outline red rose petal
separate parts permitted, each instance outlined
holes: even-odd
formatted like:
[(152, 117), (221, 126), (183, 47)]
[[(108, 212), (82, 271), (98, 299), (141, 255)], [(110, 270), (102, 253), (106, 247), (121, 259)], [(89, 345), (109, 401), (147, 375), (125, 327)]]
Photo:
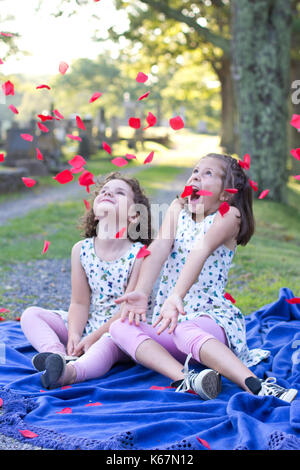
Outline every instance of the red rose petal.
[(156, 124), (157, 118), (150, 112), (149, 112), (147, 117), (146, 120), (148, 124), (149, 125), (142, 130), (145, 130), (150, 127), (154, 126)]
[(151, 254), (151, 252), (147, 249), (147, 245), (144, 245), (139, 251), (137, 255), (136, 254), (136, 258), (142, 258), (147, 256)]
[(267, 190), (263, 190), (259, 196), (258, 199), (262, 199), (266, 197), (269, 192), (269, 189), (265, 189)]
[(100, 406), (104, 405), (100, 402), (93, 402), (95, 403), (91, 403), (85, 404), (86, 407), (95, 406)]
[(31, 187), (35, 185), (36, 184), (36, 180), (26, 177), (22, 177), (22, 179), (25, 185), (30, 188)]
[(148, 97), (148, 96), (150, 92), (149, 90), (148, 92), (147, 92), (139, 97), (138, 100), (140, 101)]
[(56, 411), (57, 414), (70, 414), (72, 413), (72, 409), (68, 407), (67, 407), (65, 408), (64, 408), (60, 411)]
[(38, 118), (41, 119), (42, 122), (44, 122), (48, 120), (52, 120), (55, 118), (51, 117), (53, 116), (47, 115), (38, 114)]
[(44, 241), (44, 245), (43, 249), (42, 254), (45, 254), (49, 247), (51, 243), (51, 242), (46, 240)]
[(129, 119), (129, 126), (135, 129), (139, 129), (141, 125), (141, 122), (139, 118), (136, 118), (132, 117), (130, 118)]
[(86, 186), (86, 189), (88, 193), (89, 191), (89, 186), (96, 183), (93, 180), (94, 175), (90, 172), (86, 170), (84, 170), (82, 174), (79, 177), (78, 181), (81, 186)]
[(102, 93), (98, 92), (95, 92), (92, 96), (89, 101), (89, 103), (91, 103), (97, 100), (98, 98), (102, 96)]
[(80, 117), (81, 116), (76, 116), (76, 122), (79, 129), (86, 130), (86, 128)]
[(300, 181), (300, 175), (293, 175), (293, 179), (294, 177), (295, 179)]
[(202, 196), (211, 196), (214, 194), (210, 191), (204, 190), (200, 190), (195, 194)]
[(80, 155), (77, 155), (70, 160), (68, 162), (70, 165), (76, 168), (81, 168), (87, 163), (85, 159)]
[(87, 201), (85, 199), (83, 200), (85, 205), (85, 206), (87, 210), (90, 210), (91, 208), (91, 204)]
[(249, 179), (249, 183), (251, 187), (252, 187), (254, 191), (257, 191), (258, 190), (257, 183)]
[(0, 61), (0, 65), (4, 64), (3, 60), (1, 58)]
[(111, 159), (111, 163), (112, 163), (117, 166), (120, 167), (126, 166), (128, 163), (124, 158), (120, 157), (117, 157), (112, 160)]
[(3, 153), (1, 153), (0, 156), (0, 162), (4, 162), (4, 158), (5, 158)]
[(64, 119), (64, 116), (56, 109), (53, 111), (57, 118), (62, 119)]
[(102, 142), (103, 148), (103, 149), (109, 153), (110, 155), (111, 153), (111, 147), (104, 141)]
[(1, 32), (0, 34), (5, 37), (11, 37), (14, 35), (10, 33)]
[(185, 186), (184, 190), (181, 195), (181, 198), (184, 198), (192, 194), (193, 192), (193, 187), (191, 186)]
[(78, 136), (76, 136), (72, 134), (67, 134), (67, 137), (71, 139), (72, 140), (80, 141), (81, 143), (82, 139)]
[(22, 138), (27, 141), (32, 142), (33, 140), (33, 136), (29, 134), (20, 134), (21, 138)]
[(5, 321), (6, 319), (4, 317), (0, 316), (0, 321)]
[(0, 308), (0, 313), (8, 313), (11, 311), (8, 309), (4, 308)]
[(294, 127), (298, 129), (300, 129), (300, 115), (294, 114), (292, 117), (290, 124)]
[(144, 83), (148, 80), (148, 76), (142, 72), (140, 72), (137, 74), (136, 81), (139, 83)]
[(81, 172), (84, 171), (84, 167), (79, 168), (75, 167), (72, 167), (70, 170), (70, 171), (72, 174), (76, 174)]
[(41, 131), (46, 133), (49, 132), (49, 129), (43, 124), (39, 122), (37, 124), (38, 126)]
[(245, 154), (242, 162), (240, 159), (238, 162), (240, 166), (246, 170), (249, 170), (251, 161), (251, 159), (249, 155), (250, 154)]
[(293, 149), (289, 152), (293, 155), (293, 157), (296, 159), (300, 161), (300, 148), (296, 148), (298, 149)]
[(198, 441), (202, 444), (202, 445), (210, 450), (211, 450), (211, 448), (209, 444), (207, 443), (208, 442), (202, 439), (197, 436), (196, 436)]
[(222, 217), (228, 212), (230, 208), (229, 204), (226, 201), (222, 203), (221, 204), (219, 208), (219, 211)]
[(119, 231), (117, 232), (115, 238), (122, 238), (126, 230), (126, 227), (124, 227)]
[(37, 159), (39, 160), (43, 160), (43, 156), (41, 152), (38, 148), (36, 148), (37, 154)]
[(135, 155), (131, 154), (127, 154), (124, 156), (128, 159), (136, 159), (137, 157)]
[(42, 85), (39, 85), (35, 88), (37, 89), (41, 89), (45, 88), (49, 90), (51, 89), (50, 86), (49, 86), (45, 84), (40, 84)]
[(70, 170), (66, 169), (59, 173), (54, 177), (51, 177), (60, 183), (61, 184), (65, 184), (73, 180), (73, 176)]
[(169, 122), (172, 129), (174, 130), (178, 130), (183, 128), (184, 127), (184, 123), (181, 117), (179, 116), (175, 116), (177, 117), (171, 118)]
[(300, 304), (300, 297), (293, 297), (295, 298), (287, 299), (286, 298), (286, 302), (290, 304)]
[(146, 164), (152, 162), (154, 155), (154, 151), (151, 151), (150, 153), (146, 158), (143, 163)]
[(61, 63), (60, 61), (59, 68), (59, 72), (64, 75), (67, 71), (69, 67), (69, 66), (66, 62), (62, 61)]
[(2, 88), (4, 93), (6, 96), (10, 95), (14, 95), (14, 86), (12, 82), (8, 80), (3, 85), (2, 83)]
[(238, 192), (238, 189), (234, 188), (226, 188), (225, 190), (226, 192), (234, 194)]
[(17, 108), (13, 105), (11, 103), (11, 106), (10, 104), (8, 108), (14, 113), (17, 114), (19, 114), (19, 112)]
[(64, 390), (69, 389), (73, 387), (70, 385), (66, 385), (64, 386), (63, 386), (59, 389)]
[(225, 293), (224, 296), (228, 301), (229, 299), (232, 303), (236, 303), (236, 301), (229, 293)]
[(27, 430), (19, 430), (21, 429), (17, 430), (24, 436), (22, 437), (31, 438), (29, 439), (33, 438), (38, 437), (38, 434), (35, 433), (31, 431), (26, 429)]
[(3, 403), (3, 399), (1, 397), (0, 399), (0, 407), (2, 407)]

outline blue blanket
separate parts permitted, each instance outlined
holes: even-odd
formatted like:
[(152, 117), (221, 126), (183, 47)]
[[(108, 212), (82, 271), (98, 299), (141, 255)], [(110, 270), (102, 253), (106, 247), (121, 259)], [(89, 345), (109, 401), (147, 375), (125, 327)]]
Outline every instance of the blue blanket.
[[(0, 433), (25, 441), (33, 445), (51, 449), (109, 449), (113, 450), (136, 449), (228, 450), (239, 449), (259, 450), (270, 449), (300, 449), (300, 392), (291, 405), (273, 397), (258, 397), (251, 395), (226, 379), (222, 377), (222, 392), (216, 400), (203, 401), (196, 395), (189, 393), (177, 393), (171, 388), (169, 379), (133, 363), (128, 365), (121, 364), (116, 366), (102, 378), (50, 391), (41, 390), (40, 375), (32, 368), (31, 359), (35, 352), (24, 337), (18, 322), (7, 321), (0, 324), (0, 396), (2, 404), (0, 415)], [(282, 288), (277, 301), (265, 306), (246, 318), (248, 344), (250, 348), (261, 347), (271, 351), (270, 357), (251, 369), (260, 377), (276, 376), (278, 385), (300, 389), (300, 305), (285, 302), (295, 296), (288, 288)], [(19, 432), (24, 430), (33, 432), (33, 438), (25, 437)]]

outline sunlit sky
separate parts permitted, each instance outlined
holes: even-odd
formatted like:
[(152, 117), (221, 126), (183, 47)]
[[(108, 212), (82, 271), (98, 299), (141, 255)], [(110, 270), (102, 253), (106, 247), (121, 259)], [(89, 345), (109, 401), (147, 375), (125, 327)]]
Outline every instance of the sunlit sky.
[[(95, 30), (100, 30), (100, 35), (105, 37), (105, 33), (109, 27), (117, 25), (121, 29), (127, 25), (125, 13), (116, 11), (111, 0), (101, 0), (97, 2), (90, 0), (87, 5), (77, 6), (78, 13), (68, 18), (66, 14), (61, 17), (56, 18), (50, 15), (57, 11), (60, 0), (42, 0), (40, 11), (36, 12), (35, 8), (40, 4), (40, 0), (0, 0), (0, 14), (2, 19), (10, 15), (15, 16), (14, 20), (1, 22), (0, 32), (20, 33), (21, 37), (17, 41), (19, 48), (31, 54), (27, 56), (13, 56), (5, 60), (4, 64), (0, 65), (2, 74), (7, 75), (17, 73), (33, 75), (57, 74), (60, 60), (71, 64), (74, 59), (82, 57), (94, 59), (108, 44), (98, 43), (92, 40)], [(0, 58), (3, 58), (4, 51), (0, 37)], [(97, 15), (100, 19), (93, 18), (93, 14)], [(66, 13), (71, 7), (66, 5)]]

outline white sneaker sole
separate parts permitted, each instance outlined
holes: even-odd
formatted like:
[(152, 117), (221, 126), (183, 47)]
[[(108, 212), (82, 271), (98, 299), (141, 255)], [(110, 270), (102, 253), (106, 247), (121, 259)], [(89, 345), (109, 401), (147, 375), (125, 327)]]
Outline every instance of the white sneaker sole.
[(205, 369), (199, 373), (196, 380), (195, 379), (193, 390), (204, 400), (208, 400), (213, 399), (217, 397), (221, 391), (221, 375), (217, 371), (210, 369)]
[(296, 396), (298, 392), (298, 390), (294, 389), (289, 389), (285, 392), (284, 392), (280, 398), (280, 399), (289, 403), (293, 401)]

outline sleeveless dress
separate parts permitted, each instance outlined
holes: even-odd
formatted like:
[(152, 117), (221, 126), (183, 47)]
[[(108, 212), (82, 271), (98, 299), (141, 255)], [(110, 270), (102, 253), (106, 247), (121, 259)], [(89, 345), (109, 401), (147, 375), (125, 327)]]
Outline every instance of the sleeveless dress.
[[(249, 350), (247, 346), (245, 323), (244, 317), (240, 310), (224, 297), (229, 271), (236, 249), (233, 251), (222, 244), (207, 258), (196, 283), (190, 288), (183, 300), (186, 315), (179, 315), (178, 323), (194, 319), (202, 315), (209, 316), (224, 329), (229, 346), (239, 359), (249, 367), (258, 363), (270, 355), (270, 351), (259, 349)], [(191, 214), (183, 208), (179, 215), (176, 235), (171, 252), (163, 267), (160, 281), (153, 309), (153, 324), (157, 317), (164, 302), (172, 292), (186, 261), (188, 255), (196, 241), (200, 240), (208, 230), (213, 222), (216, 212), (205, 217), (201, 223), (193, 221)]]
[[(118, 305), (113, 301), (125, 293), (136, 257), (143, 244), (139, 242), (132, 243), (129, 249), (119, 259), (112, 261), (106, 261), (102, 260), (96, 255), (94, 245), (94, 237), (84, 239), (81, 246), (80, 255), (81, 265), (85, 271), (91, 292), (89, 317), (82, 336), (90, 334), (106, 322), (120, 309), (120, 305)], [(151, 324), (152, 308), (153, 308), (151, 295), (148, 303), (147, 322)], [(67, 326), (68, 316), (68, 312), (61, 310), (52, 310), (61, 316)], [(108, 332), (105, 336), (110, 336)]]

